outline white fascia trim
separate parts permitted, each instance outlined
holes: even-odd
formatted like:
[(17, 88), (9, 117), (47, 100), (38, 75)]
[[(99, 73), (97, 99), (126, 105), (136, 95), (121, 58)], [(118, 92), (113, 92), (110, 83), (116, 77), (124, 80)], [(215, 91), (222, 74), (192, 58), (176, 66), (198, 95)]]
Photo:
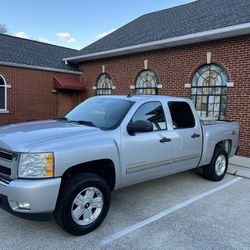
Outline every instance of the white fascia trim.
[(116, 56), (141, 52), (152, 50), (160, 49), (169, 47), (173, 47), (195, 43), (209, 41), (219, 39), (232, 37), (241, 35), (250, 34), (250, 23), (245, 23), (243, 24), (235, 25), (202, 32), (195, 33), (176, 37), (146, 43), (137, 45), (131, 46), (110, 50), (79, 56), (74, 57), (64, 58), (63, 61), (74, 62), (79, 62)]
[(83, 73), (81, 72), (68, 70), (64, 70), (53, 68), (46, 67), (34, 66), (29, 65), (25, 64), (23, 64), (13, 63), (0, 61), (0, 65), (3, 66), (17, 67), (21, 68), (32, 69), (46, 71), (54, 72), (65, 73), (80, 75)]

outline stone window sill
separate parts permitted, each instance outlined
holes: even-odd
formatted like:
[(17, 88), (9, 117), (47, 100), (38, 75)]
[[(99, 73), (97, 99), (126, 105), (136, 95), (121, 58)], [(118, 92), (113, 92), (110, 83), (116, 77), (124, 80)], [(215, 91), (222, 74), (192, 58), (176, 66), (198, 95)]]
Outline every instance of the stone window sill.
[(0, 110), (0, 114), (9, 114), (9, 111), (7, 110)]

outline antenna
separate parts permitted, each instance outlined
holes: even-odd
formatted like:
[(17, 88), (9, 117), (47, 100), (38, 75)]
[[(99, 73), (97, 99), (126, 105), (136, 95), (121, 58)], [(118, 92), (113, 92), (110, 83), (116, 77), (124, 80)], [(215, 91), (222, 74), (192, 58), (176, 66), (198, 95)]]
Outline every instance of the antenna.
[(129, 98), (133, 96), (134, 95), (129, 92), (127, 96), (127, 98)]

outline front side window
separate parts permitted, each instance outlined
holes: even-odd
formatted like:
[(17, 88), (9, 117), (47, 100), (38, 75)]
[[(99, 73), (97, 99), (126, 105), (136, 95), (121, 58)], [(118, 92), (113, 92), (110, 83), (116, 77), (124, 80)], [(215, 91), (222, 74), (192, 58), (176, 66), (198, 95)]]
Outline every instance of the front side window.
[(0, 74), (0, 111), (6, 111), (7, 109), (7, 85), (5, 80)]
[(157, 94), (158, 86), (158, 78), (156, 73), (152, 70), (143, 70), (139, 75), (136, 80), (135, 90), (137, 95), (155, 95)]
[(134, 103), (134, 102), (126, 100), (113, 99), (109, 98), (90, 98), (77, 106), (65, 116), (66, 120), (69, 122), (75, 122), (80, 124), (92, 126), (100, 128), (105, 130), (109, 130), (114, 129), (119, 126), (123, 119)]
[(199, 115), (203, 117), (214, 117), (218, 119), (225, 119), (226, 110), (227, 94), (227, 75), (224, 69), (217, 65), (213, 64), (209, 65), (206, 65), (198, 69), (198, 70), (194, 75), (192, 81), (192, 100), (194, 104)]
[(169, 102), (168, 104), (170, 111), (172, 119), (174, 129), (178, 129), (193, 128), (195, 125), (195, 119), (192, 111), (189, 104), (186, 102)]
[(104, 73), (105, 74), (101, 74), (97, 81), (97, 95), (111, 95), (112, 93), (112, 80), (110, 76), (108, 74)]
[(163, 108), (160, 102), (147, 102), (149, 103), (142, 104), (136, 112), (133, 117), (132, 120), (134, 122), (138, 120), (146, 120), (152, 123), (153, 125), (153, 131), (166, 130), (167, 128), (165, 116), (163, 109)]

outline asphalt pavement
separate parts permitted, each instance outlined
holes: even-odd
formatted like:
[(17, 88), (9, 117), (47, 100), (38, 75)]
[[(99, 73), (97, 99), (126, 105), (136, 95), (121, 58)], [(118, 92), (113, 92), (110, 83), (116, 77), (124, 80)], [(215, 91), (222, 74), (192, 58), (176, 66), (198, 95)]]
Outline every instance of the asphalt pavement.
[(101, 226), (93, 232), (87, 235), (78, 237), (72, 236), (61, 230), (53, 220), (49, 222), (35, 222), (21, 219), (0, 210), (0, 249), (61, 249), (144, 249), (235, 249), (250, 249), (250, 180), (230, 175), (226, 176), (223, 181), (215, 183), (204, 179), (195, 170), (186, 172), (129, 187), (112, 193), (112, 205), (107, 217)]

